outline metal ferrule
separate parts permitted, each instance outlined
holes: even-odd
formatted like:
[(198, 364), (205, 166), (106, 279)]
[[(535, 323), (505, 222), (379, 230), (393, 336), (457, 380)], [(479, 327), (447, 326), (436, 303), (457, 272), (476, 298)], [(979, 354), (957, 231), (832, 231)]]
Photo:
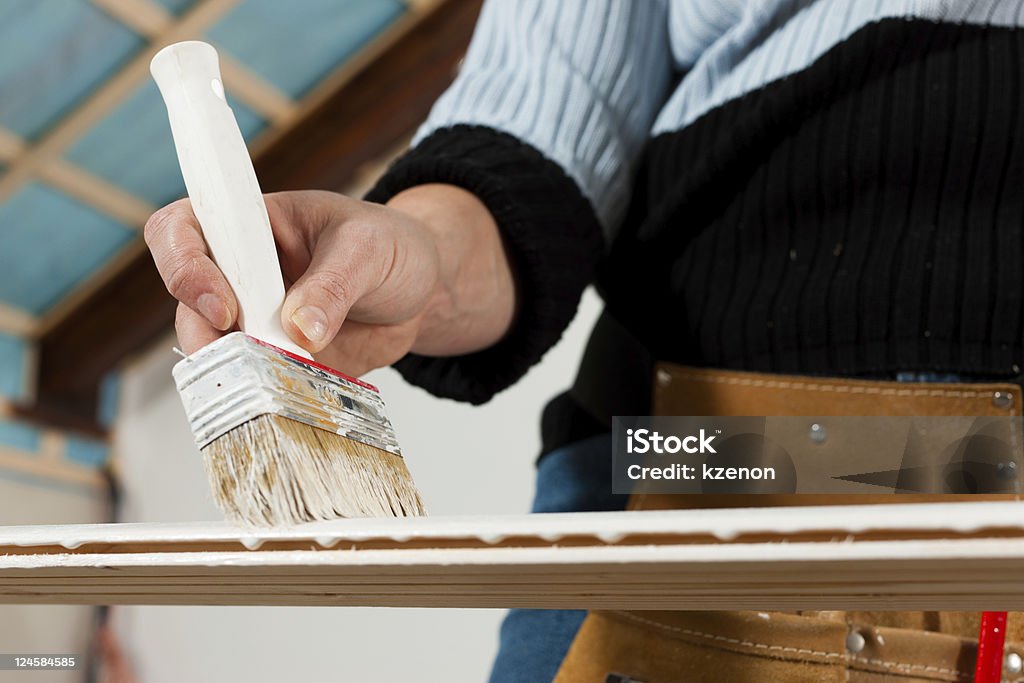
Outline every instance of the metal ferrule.
[(401, 454), (392, 426), (385, 413), (383, 400), (372, 386), (334, 372), (259, 341), (237, 331), (222, 338), (180, 361), (173, 368), (173, 375), (196, 441), (201, 448), (242, 424), (261, 415), (274, 414), (343, 436), (397, 455)]

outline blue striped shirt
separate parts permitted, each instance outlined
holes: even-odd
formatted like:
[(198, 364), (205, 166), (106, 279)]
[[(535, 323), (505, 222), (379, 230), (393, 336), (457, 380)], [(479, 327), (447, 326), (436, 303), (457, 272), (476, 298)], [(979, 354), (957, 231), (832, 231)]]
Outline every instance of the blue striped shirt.
[(827, 50), (867, 24), (883, 18), (913, 17), (945, 22), (1016, 26), (1024, 24), (1024, 0), (487, 0), (460, 73), (416, 135), (416, 143), (438, 129), (461, 123), (485, 125), (511, 134), (538, 149), (564, 169), (590, 201), (607, 233), (618, 224), (629, 198), (634, 166), (647, 138), (683, 128), (713, 108), (807, 67)]

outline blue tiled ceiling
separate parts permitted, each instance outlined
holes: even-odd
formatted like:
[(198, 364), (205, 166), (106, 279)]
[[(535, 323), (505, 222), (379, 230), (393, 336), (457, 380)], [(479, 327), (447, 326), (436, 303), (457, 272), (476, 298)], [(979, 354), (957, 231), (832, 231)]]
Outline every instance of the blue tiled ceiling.
[(134, 231), (102, 215), (59, 192), (43, 185), (29, 184), (0, 207), (0, 301), (35, 314), (44, 312), (115, 254), (136, 235)]
[(0, 397), (8, 398), (17, 401), (27, 398), (28, 390), (27, 384), (28, 364), (28, 346), (24, 339), (0, 332)]
[[(156, 86), (150, 79), (105, 119), (70, 148), (66, 156), (68, 160), (157, 206), (162, 205), (183, 195), (184, 190), (165, 108)], [(246, 107), (229, 96), (229, 100), (244, 136), (249, 140), (266, 126), (266, 121)]]
[(94, 468), (102, 466), (109, 456), (109, 447), (101, 442), (67, 435), (65, 456), (71, 461)]
[(157, 0), (157, 2), (172, 13), (177, 15), (182, 13), (185, 10), (194, 5), (197, 0)]
[(35, 453), (39, 448), (41, 440), (41, 435), (38, 429), (30, 425), (10, 419), (0, 418), (0, 449), (9, 448), (28, 453)]
[(354, 53), (396, 18), (405, 9), (401, 0), (304, 0), (300, 3), (283, 2), (279, 0), (245, 0), (207, 33), (209, 38), (289, 95), (300, 96), (334, 68)]
[[(147, 41), (85, 0), (0, 0), (0, 125), (31, 141), (36, 140), (143, 48)], [(243, 0), (209, 29), (208, 39), (293, 98), (298, 98), (362, 47), (406, 10), (402, 0), (302, 0), (301, 4), (276, 0)], [(30, 184), (0, 205), (0, 302), (39, 316), (102, 266), (136, 235), (135, 231), (43, 184)], [(147, 78), (135, 92), (68, 148), (64, 159), (157, 207), (184, 194), (164, 106), (155, 85)], [(231, 98), (227, 93), (246, 139), (251, 139), (268, 125), (259, 115)], [(197, 0), (154, 0), (173, 14), (181, 15), (194, 6)]]
[(56, 122), (63, 114), (103, 81), (145, 44), (144, 40), (85, 0), (3, 0), (0, 4), (0, 94), (0, 124), (25, 138), (36, 138)]

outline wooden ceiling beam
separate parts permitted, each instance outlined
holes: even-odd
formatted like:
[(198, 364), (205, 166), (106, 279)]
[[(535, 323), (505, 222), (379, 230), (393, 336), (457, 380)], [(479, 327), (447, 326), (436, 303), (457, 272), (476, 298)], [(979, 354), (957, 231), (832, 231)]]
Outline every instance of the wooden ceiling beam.
[(21, 310), (0, 302), (0, 332), (11, 334), (16, 336), (29, 338), (35, 335), (39, 329), (39, 320), (30, 314)]
[[(304, 120), (370, 64), (390, 49), (427, 16), (447, 0), (406, 0), (408, 10), (372, 39), (355, 54), (346, 60), (320, 80), (298, 103), (289, 120), (282, 121), (280, 125), (264, 132), (248, 146), (255, 158), (274, 145), (296, 123)], [(469, 0), (471, 4), (478, 4), (477, 0)]]
[(165, 334), (173, 322), (175, 303), (167, 293), (148, 255), (140, 250), (128, 266), (93, 292), (86, 302), (74, 309), (57, 324), (37, 338), (36, 401), (30, 406), (17, 406), (14, 411), (21, 417), (37, 423), (58, 426), (92, 434), (102, 434), (106, 431), (98, 422), (99, 388), (106, 375), (134, 352), (142, 349)]
[(13, 159), (0, 180), (0, 202), (4, 202), (27, 182), (40, 175), (43, 168), (50, 162), (61, 157), (70, 146), (124, 100), (149, 75), (149, 62), (162, 45), (197, 36), (238, 2), (238, 0), (204, 0), (159, 35), (155, 42), (135, 55), (128, 63), (89, 96), (38, 141), (27, 147)]
[(62, 159), (55, 159), (42, 166), (38, 177), (49, 185), (113, 218), (125, 226), (141, 231), (142, 227), (155, 210), (154, 206), (132, 194), (95, 175), (89, 173)]
[(15, 159), (25, 151), (25, 143), (21, 138), (10, 131), (0, 127), (0, 162), (9, 162)]
[[(130, 227), (140, 229), (155, 208), (136, 196), (85, 170), (59, 157), (43, 164), (38, 170), (37, 175), (40, 180)], [(30, 145), (12, 132), (0, 127), (0, 163), (17, 164), (20, 157), (30, 149)]]
[(115, 255), (107, 261), (45, 312), (36, 319), (36, 336), (46, 335), (76, 309), (87, 302), (131, 264), (148, 254), (141, 234), (126, 245)]
[[(290, 130), (272, 137), (256, 152), (255, 165), (264, 191), (309, 188), (343, 190), (365, 166), (393, 150), (425, 118), (434, 101), (450, 83), (469, 40), (482, 0), (440, 0), (426, 14), (410, 13), (416, 18), (398, 33), (383, 37), (356, 72), (340, 70), (334, 75), (335, 91), (321, 91), (315, 108)], [(165, 289), (147, 253), (142, 253), (61, 319), (48, 324), (38, 340), (37, 404), (19, 411), (25, 418), (100, 432), (96, 420), (99, 382), (126, 358), (150, 346), (172, 327), (175, 304)]]
[(288, 125), (293, 119), (298, 109), (297, 104), (283, 92), (230, 55), (226, 50), (218, 49), (219, 61), (224, 87), (228, 93), (268, 120), (274, 126)]
[[(288, 129), (307, 116), (356, 74), (408, 32), (428, 14), (437, 8), (441, 0), (419, 0), (411, 4), (407, 12), (373, 39), (353, 57), (329, 74), (297, 103), (225, 52), (220, 51), (222, 73), (228, 92), (269, 120), (270, 125), (251, 145), (255, 155), (271, 147)], [(68, 161), (60, 155), (40, 162), (34, 173), (42, 181), (129, 227), (140, 230), (157, 207)], [(0, 329), (22, 335), (44, 334), (112, 277), (141, 251), (137, 242), (123, 251), (36, 320), (8, 311), (0, 311)], [(158, 43), (176, 30), (175, 17), (151, 0), (92, 0), (93, 4), (139, 33)], [(32, 146), (15, 134), (0, 127), (0, 162), (21, 165), (20, 157), (30, 154)], [(198, 31), (208, 22), (217, 19), (207, 11), (198, 20), (189, 15), (182, 21)]]
[(286, 132), (258, 156), (258, 169), (262, 186), (268, 190), (315, 188), (339, 191), (349, 184), (363, 165), (380, 158), (411, 133), (425, 118), (432, 104), (453, 79), (459, 61), (464, 53), (481, 4), (479, 0), (450, 0), (442, 3), (403, 38), (354, 75), (323, 104), (305, 118), (301, 125)]
[[(281, 125), (292, 117), (297, 107), (296, 103), (284, 93), (223, 50), (219, 50), (221, 71), (225, 89), (239, 100), (275, 125)], [(173, 26), (175, 19), (166, 9), (151, 0), (90, 0), (93, 4), (160, 47), (164, 44), (162, 38)]]
[(93, 5), (141, 35), (151, 37), (166, 31), (168, 26), (174, 23), (175, 19), (173, 15), (161, 5), (150, 0), (90, 0)]

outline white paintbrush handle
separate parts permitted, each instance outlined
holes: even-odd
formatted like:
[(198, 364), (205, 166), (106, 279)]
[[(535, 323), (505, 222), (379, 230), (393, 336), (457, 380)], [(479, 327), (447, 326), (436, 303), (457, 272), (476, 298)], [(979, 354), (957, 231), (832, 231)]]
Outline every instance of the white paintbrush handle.
[(211, 45), (196, 40), (165, 46), (151, 61), (151, 71), (166, 104), (180, 167), (192, 206), (213, 257), (234, 291), (240, 307), (240, 327), (247, 334), (307, 358), (309, 354), (289, 339), (279, 321), (285, 293), (278, 257), (265, 204), (245, 143), (233, 114), (224, 97), (217, 53)]

